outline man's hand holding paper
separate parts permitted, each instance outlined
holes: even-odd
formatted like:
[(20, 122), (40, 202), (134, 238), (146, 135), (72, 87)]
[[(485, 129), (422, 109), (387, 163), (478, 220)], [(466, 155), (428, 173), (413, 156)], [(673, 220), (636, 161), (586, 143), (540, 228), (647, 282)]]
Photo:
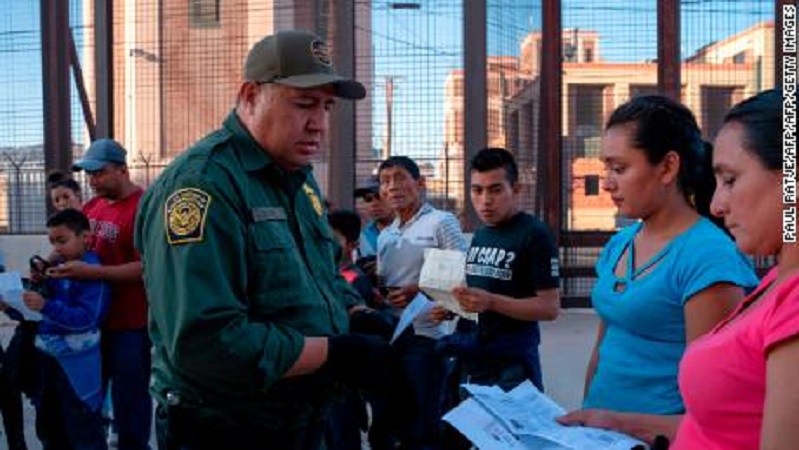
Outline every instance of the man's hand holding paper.
[(470, 320), (476, 320), (478, 315), (474, 312), (468, 312), (462, 309), (460, 304), (453, 295), (453, 289), (465, 286), (465, 256), (461, 251), (450, 250), (430, 249), (425, 252), (425, 261), (421, 271), (419, 284), (420, 290), (433, 300), (439, 305), (456, 314)]
[(494, 301), (494, 295), (482, 289), (465, 287), (460, 286), (453, 289), (452, 293), (462, 309), (468, 313), (481, 313), (492, 309)]

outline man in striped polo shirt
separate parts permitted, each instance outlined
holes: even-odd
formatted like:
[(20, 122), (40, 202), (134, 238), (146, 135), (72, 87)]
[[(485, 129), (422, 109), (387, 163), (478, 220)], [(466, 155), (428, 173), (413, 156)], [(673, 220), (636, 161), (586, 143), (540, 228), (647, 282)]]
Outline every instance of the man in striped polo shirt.
[[(466, 251), (467, 244), (458, 221), (453, 214), (435, 208), (424, 200), (425, 181), (416, 162), (405, 156), (394, 156), (382, 162), (379, 168), (380, 196), (388, 202), (396, 214), (393, 223), (382, 231), (378, 239), (378, 276), (388, 303), (399, 312), (417, 296), (420, 273), (426, 249), (433, 248)], [(399, 437), (405, 449), (434, 449), (439, 447), (442, 400), (447, 361), (434, 351), (436, 340), (449, 333), (449, 323), (434, 323), (426, 311), (422, 311), (395, 344), (401, 367), (399, 403), (391, 406), (390, 413), (399, 419)], [(430, 301), (426, 308), (432, 308), (434, 302)], [(378, 417), (377, 435), (380, 430)]]

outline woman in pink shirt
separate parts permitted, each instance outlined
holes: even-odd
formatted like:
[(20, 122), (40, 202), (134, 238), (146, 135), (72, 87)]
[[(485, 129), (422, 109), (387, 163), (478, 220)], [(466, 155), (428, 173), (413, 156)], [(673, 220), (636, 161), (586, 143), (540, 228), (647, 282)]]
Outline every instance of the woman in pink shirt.
[[(686, 409), (685, 416), (662, 416), (617, 413), (603, 410), (583, 410), (561, 417), (560, 422), (614, 429), (653, 443), (656, 435), (663, 435), (672, 440), (671, 450), (796, 449), (799, 444), (799, 389), (796, 384), (796, 373), (799, 366), (799, 247), (795, 242), (795, 194), (791, 204), (783, 204), (782, 90), (768, 90), (737, 105), (727, 115), (715, 142), (713, 162), (717, 185), (711, 208), (714, 214), (723, 217), (739, 248), (747, 254), (760, 256), (775, 255), (778, 263), (730, 316), (712, 331), (689, 346), (680, 365), (679, 382)], [(783, 211), (793, 208), (792, 236), (783, 229)]]

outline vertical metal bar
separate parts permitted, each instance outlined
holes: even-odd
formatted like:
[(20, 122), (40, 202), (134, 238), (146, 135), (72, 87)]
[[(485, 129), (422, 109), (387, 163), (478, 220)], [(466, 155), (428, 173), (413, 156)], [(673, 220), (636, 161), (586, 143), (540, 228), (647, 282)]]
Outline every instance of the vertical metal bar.
[(564, 213), (562, 204), (563, 184), (562, 136), (562, 43), (561, 0), (544, 0), (542, 4), (543, 9), (540, 98), (539, 114), (540, 140), (538, 148), (538, 190), (545, 190), (536, 196), (543, 199), (542, 211), (545, 219), (559, 243)]
[[(464, 44), (464, 119), (462, 189), (457, 190), (464, 193), (469, 192), (469, 162), (476, 153), (487, 145), (487, 0), (464, 0), (463, 4), (464, 10), (463, 16), (464, 24), (463, 34)], [(479, 220), (471, 202), (464, 198), (464, 212), (463, 219), (465, 231), (471, 231), (479, 224)]]
[(86, 89), (82, 70), (75, 43), (71, 31), (69, 34), (69, 50), (70, 60), (77, 89), (81, 103), (84, 120), (91, 141), (96, 140), (96, 127)]
[(44, 143), (45, 171), (56, 169), (68, 171), (71, 165), (71, 117), (70, 102), (69, 45), (70, 36), (69, 23), (69, 2), (58, 0), (41, 0), (42, 75), (44, 128)]
[(320, 30), (320, 24), (316, 21), (328, 19), (321, 15), (318, 9), (318, 4), (323, 1), (328, 1), (326, 0), (294, 0), (293, 4), (294, 18), (294, 28), (299, 29), (311, 30), (321, 35), (323, 30)]
[[(332, 148), (329, 158), (328, 196), (333, 203), (344, 208), (353, 208), (354, 203), (353, 194), (355, 182), (355, 138), (356, 126), (355, 115), (356, 109), (353, 101), (343, 101), (338, 103), (338, 107), (336, 113), (332, 115), (330, 123), (331, 144)], [(334, 51), (333, 58), (335, 67), (339, 73), (345, 76), (355, 76), (355, 10), (353, 2), (336, 2), (335, 7), (331, 8), (333, 16), (333, 36), (330, 40)]]
[[(167, 68), (164, 56), (165, 54), (165, 44), (164, 7), (164, 1), (158, 1), (158, 17), (157, 21), (158, 25), (158, 60), (159, 68), (158, 72), (159, 118), (159, 148), (157, 153), (160, 159), (164, 159), (168, 157), (167, 133), (170, 131), (167, 125), (167, 100), (166, 89), (168, 77), (164, 74)], [(147, 182), (150, 183), (150, 167), (148, 164), (147, 169)]]
[(680, 52), (680, 0), (658, 0), (657, 5), (658, 72), (658, 89), (661, 94), (677, 101), (681, 101), (681, 75)]
[(394, 86), (394, 81), (395, 77), (390, 75), (385, 77), (385, 91), (386, 113), (386, 131), (385, 140), (383, 148), (383, 159), (387, 159), (392, 156), (393, 119), (393, 108)]
[(95, 0), (94, 5), (95, 33), (94, 43), (95, 47), (95, 82), (97, 103), (96, 108), (96, 126), (98, 138), (114, 138), (114, 100), (113, 77), (113, 45), (114, 41), (113, 24), (113, 0)]

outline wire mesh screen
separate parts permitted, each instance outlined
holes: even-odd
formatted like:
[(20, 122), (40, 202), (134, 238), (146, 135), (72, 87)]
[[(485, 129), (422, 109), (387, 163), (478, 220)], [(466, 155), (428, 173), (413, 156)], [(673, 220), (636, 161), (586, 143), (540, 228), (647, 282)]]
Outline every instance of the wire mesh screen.
[[(114, 136), (127, 150), (133, 180), (144, 186), (149, 185), (172, 159), (197, 141), (218, 128), (234, 107), (237, 91), (243, 79), (242, 73), (246, 54), (255, 42), (278, 30), (296, 28), (314, 30), (325, 39), (330, 33), (330, 2), (322, 0), (299, 2), (272, 1), (268, 2), (205, 0), (143, 0), (113, 3), (113, 56), (112, 60)], [(89, 60), (94, 49), (93, 34), (88, 32), (83, 49)], [(94, 80), (88, 77), (89, 93), (93, 99)], [(324, 155), (319, 162), (324, 179), (326, 160)], [(90, 21), (92, 16), (90, 10), (85, 17)]]
[(537, 160), (539, 153), (538, 119), (540, 111), (540, 60), (542, 12), (541, 1), (501, 0), (489, 0), (487, 4), (487, 102), (488, 106), (487, 131), (488, 145), (506, 148), (514, 153), (518, 163), (521, 191), (519, 198), (521, 208), (530, 212), (536, 211), (537, 179)]
[(435, 205), (456, 212), (463, 207), (463, 144), (462, 1), (442, 1), (396, 2), (395, 1), (356, 1), (356, 50), (356, 62), (359, 73), (372, 73), (368, 84), (371, 109), (358, 109), (357, 128), (356, 179), (359, 183), (375, 173), (379, 162), (392, 155), (407, 155), (418, 163), (426, 179), (428, 200)]
[(567, 230), (613, 230), (621, 224), (609, 194), (600, 189), (603, 167), (598, 159), (604, 123), (613, 110), (632, 96), (657, 91), (657, 3), (653, 0), (632, 2), (613, 0), (598, 3), (581, 0), (563, 1), (563, 23), (562, 40), (563, 62), (563, 137), (564, 201), (563, 222)]
[(573, 239), (562, 250), (562, 264), (564, 276), (564, 297), (588, 298), (594, 281), (593, 267), (599, 252), (596, 247), (604, 242), (604, 238), (584, 240), (585, 232), (604, 232), (604, 236), (627, 222), (624, 217), (619, 216), (609, 194), (601, 189), (604, 167), (599, 158), (604, 123), (615, 108), (635, 95), (655, 93), (657, 89), (657, 5), (655, 0), (629, 2), (621, 0), (594, 2), (583, 0), (567, 0), (563, 2), (562, 59), (563, 63), (562, 142), (562, 160), (563, 186), (547, 188), (562, 189), (562, 220), (564, 231), (573, 232)]
[(0, 4), (4, 12), (0, 20), (0, 102), (0, 233), (23, 233), (40, 231), (44, 224), (44, 192), (41, 181), (44, 164), (43, 159), (42, 139), (43, 131), (42, 108), (43, 101), (41, 60), (42, 56), (41, 36), (39, 30), (40, 14), (38, 2), (22, 2), (3, 0)]
[(271, 5), (267, 2), (231, 2), (196, 0), (143, 0), (135, 2), (115, 2), (113, 14), (113, 102), (115, 138), (127, 147), (130, 161), (135, 165), (163, 165), (192, 144), (218, 127), (233, 107), (237, 88), (241, 80), (244, 57), (253, 43), (278, 28), (287, 28), (293, 26), (293, 11), (287, 7)]
[[(100, 74), (111, 73), (112, 135), (127, 148), (132, 179), (146, 188), (173, 158), (219, 125), (234, 107), (245, 55), (256, 41), (277, 30), (294, 28), (311, 29), (329, 42), (334, 57), (353, 56), (355, 77), (366, 85), (369, 96), (355, 105), (354, 167), (344, 171), (330, 170), (350, 165), (330, 156), (352, 149), (333, 149), (332, 139), (314, 167), (323, 190), (336, 184), (329, 173), (354, 174), (357, 185), (374, 174), (380, 161), (391, 155), (407, 155), (417, 160), (427, 180), (428, 199), (437, 206), (460, 214), (468, 200), (464, 170), (464, 37), (464, 0), (421, 0), (414, 2), (355, 0), (348, 4), (337, 0), (121, 0), (113, 2), (111, 59), (95, 61), (96, 34), (106, 23), (95, 24), (97, 0), (69, 0), (69, 22), (74, 51), (70, 88), (71, 142), (65, 144), (80, 159), (90, 139), (88, 125), (98, 120)], [(562, 1), (562, 110), (541, 112), (542, 0), (487, 0), (486, 95), (488, 114), (485, 125), (489, 145), (506, 147), (516, 154), (521, 170), (521, 208), (536, 212), (542, 192), (560, 192), (562, 199), (564, 297), (588, 297), (597, 251), (609, 234), (626, 223), (601, 187), (604, 171), (599, 156), (603, 124), (612, 110), (632, 96), (657, 92), (657, 0)], [(42, 46), (39, 1), (0, 0), (4, 13), (0, 21), (0, 233), (36, 233), (44, 231), (45, 211)], [(681, 3), (682, 99), (697, 115), (706, 138), (713, 139), (725, 111), (736, 101), (774, 85), (774, 1), (685, 0)], [(541, 114), (561, 114), (562, 122), (561, 185), (537, 186), (537, 163), (542, 153), (539, 124)]]
[[(683, 86), (681, 94), (682, 100), (694, 112), (702, 130), (704, 139), (712, 142), (721, 127), (725, 114), (733, 105), (765, 89), (773, 88), (775, 83), (775, 1), (753, 0), (745, 2), (735, 2), (716, 0), (686, 2), (681, 3), (682, 30), (682, 70)], [(773, 258), (756, 258), (755, 265), (762, 272), (774, 264)]]
[(70, 0), (69, 19), (69, 25), (72, 37), (75, 61), (72, 67), (70, 78), (70, 95), (73, 149), (80, 153), (91, 141), (89, 131), (89, 124), (95, 125), (96, 121), (96, 98), (91, 91), (94, 71), (94, 44), (93, 36), (95, 28), (91, 9), (84, 0)]
[(734, 2), (718, 0), (697, 1), (681, 2), (682, 26), (681, 30), (682, 50), (682, 101), (694, 111), (706, 140), (712, 140), (718, 132), (724, 116), (731, 106), (762, 90), (774, 87), (775, 64), (774, 1), (756, 0), (744, 2)]

